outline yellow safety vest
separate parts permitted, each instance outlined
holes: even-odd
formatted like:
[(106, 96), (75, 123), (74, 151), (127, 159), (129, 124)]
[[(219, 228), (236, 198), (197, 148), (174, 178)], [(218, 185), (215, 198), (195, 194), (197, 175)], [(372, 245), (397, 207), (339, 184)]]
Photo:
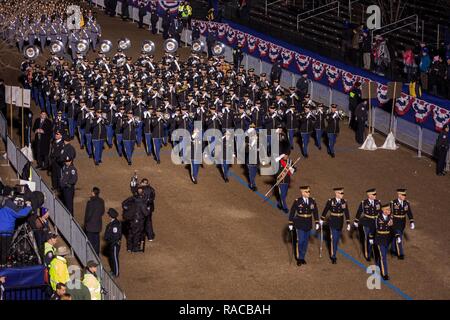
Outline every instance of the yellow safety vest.
[(67, 260), (60, 256), (58, 256), (52, 260), (49, 267), (49, 273), (51, 286), (53, 290), (56, 290), (56, 287), (57, 283), (61, 283), (66, 284), (70, 279), (68, 270), (67, 265)]
[(188, 5), (185, 5), (182, 12), (182, 18), (189, 18), (187, 17), (191, 16), (192, 12), (192, 7)]
[(84, 275), (83, 284), (89, 289), (91, 296), (91, 300), (101, 300), (101, 286), (99, 281), (93, 274), (89, 273), (88, 273)]
[(178, 8), (178, 12), (183, 12), (184, 8), (184, 5), (179, 5)]
[(83, 27), (85, 23), (84, 22), (84, 18), (82, 14), (80, 17), (80, 28), (82, 28)]

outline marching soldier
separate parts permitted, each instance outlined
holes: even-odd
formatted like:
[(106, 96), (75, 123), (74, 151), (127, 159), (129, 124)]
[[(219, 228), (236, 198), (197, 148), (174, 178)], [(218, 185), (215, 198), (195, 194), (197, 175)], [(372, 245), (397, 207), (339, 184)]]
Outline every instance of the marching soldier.
[(316, 118), (312, 113), (308, 105), (304, 105), (304, 111), (300, 116), (300, 132), (302, 140), (302, 153), (305, 158), (308, 158), (308, 147), (310, 136), (314, 127), (314, 123), (316, 120)]
[(341, 117), (339, 113), (335, 104), (331, 104), (331, 111), (327, 114), (326, 118), (327, 124), (326, 130), (328, 138), (328, 151), (329, 155), (333, 158), (335, 157), (335, 153), (334, 146), (336, 142), (337, 135), (338, 135), (340, 130), (339, 123), (341, 119)]
[[(398, 197), (390, 203), (391, 209), (393, 216), (393, 223), (392, 230), (396, 237), (392, 240), (391, 251), (392, 252), (397, 255), (398, 259), (403, 260), (404, 258), (403, 241), (403, 235), (406, 224), (406, 217), (408, 217), (410, 224), (410, 228), (412, 231), (415, 227), (414, 219), (412, 212), (409, 201), (406, 200), (406, 189), (397, 189), (397, 193)], [(399, 237), (400, 241), (397, 241)]]
[(101, 39), (101, 28), (99, 24), (97, 22), (95, 18), (93, 18), (92, 22), (89, 26), (88, 32), (90, 40), (92, 46), (93, 52), (96, 52), (97, 44), (100, 37)]
[(153, 144), (152, 143), (152, 122), (154, 117), (153, 113), (154, 109), (150, 104), (145, 112), (144, 110), (143, 117), (143, 132), (144, 134), (146, 151), (147, 155), (152, 155)]
[(233, 164), (234, 160), (233, 155), (234, 157), (234, 138), (232, 135), (232, 131), (228, 130), (227, 130), (224, 135), (221, 142), (222, 148), (222, 161), (221, 166), (224, 180), (227, 184), (229, 181), (229, 174), (228, 176), (230, 164)]
[(40, 46), (41, 46), (41, 50), (44, 51), (44, 48), (46, 44), (47, 38), (47, 31), (45, 26), (45, 22), (41, 20), (38, 31)]
[(291, 150), (294, 149), (294, 139), (299, 123), (298, 112), (297, 114), (296, 108), (294, 104), (291, 104), (284, 114), (284, 122), (285, 122), (288, 135), (288, 138)]
[(136, 139), (136, 122), (133, 116), (133, 113), (130, 109), (127, 113), (127, 119), (124, 121), (122, 129), (123, 137), (123, 142), (126, 156), (128, 163), (128, 165), (132, 166), (132, 156)]
[(322, 142), (323, 132), (325, 128), (325, 120), (326, 116), (324, 113), (324, 105), (321, 103), (319, 103), (316, 108), (313, 112), (315, 116), (314, 126), (315, 132), (315, 143), (318, 149), (321, 150)]
[(253, 191), (257, 191), (256, 180), (255, 180), (258, 170), (258, 137), (256, 129), (254, 124), (251, 124), (249, 129), (247, 131), (247, 135), (245, 141), (246, 145), (245, 164), (247, 165), (248, 173), (249, 183), (248, 187)]
[[(392, 220), (390, 205), (386, 203), (386, 205), (381, 206), (381, 212), (376, 216), (375, 223), (376, 227), (375, 231), (371, 236), (370, 241), (375, 244), (378, 250), (379, 256), (377, 261), (379, 265), (381, 270), (381, 274), (384, 280), (389, 280), (388, 271), (387, 258), (388, 250), (393, 234), (392, 235), (393, 218)], [(401, 237), (393, 237), (400, 243), (401, 243)]]
[(370, 238), (375, 234), (376, 224), (376, 218), (380, 215), (381, 211), (381, 202), (377, 198), (377, 193), (375, 188), (366, 191), (367, 195), (367, 199), (363, 200), (360, 204), (357, 210), (356, 216), (353, 223), (355, 228), (358, 228), (360, 220), (361, 218), (361, 224), (363, 228), (364, 234), (364, 255), (367, 261), (370, 261), (372, 252), (373, 239)]
[(73, 164), (73, 160), (68, 155), (64, 160), (64, 165), (61, 171), (60, 188), (62, 192), (63, 201), (65, 205), (69, 212), (73, 215), (73, 204), (75, 188), (75, 183), (76, 185), (78, 179), (77, 170)]
[(203, 150), (202, 149), (203, 143), (201, 133), (199, 128), (198, 127), (194, 127), (192, 136), (191, 137), (190, 151), (191, 161), (190, 160), (191, 166), (190, 164), (191, 170), (191, 179), (194, 184), (197, 184), (198, 174), (200, 166), (202, 162), (202, 154)]
[(94, 158), (95, 165), (99, 165), (102, 161), (102, 156), (104, 144), (107, 134), (106, 136), (107, 131), (106, 127), (105, 120), (102, 115), (102, 110), (98, 109), (96, 112), (96, 117), (92, 127), (92, 138)]
[[(286, 201), (290, 180), (295, 171), (295, 167), (293, 167), (293, 163), (291, 159), (289, 159), (289, 148), (285, 152), (275, 159), (280, 164), (278, 173), (277, 178), (277, 182), (279, 178), (281, 181), (278, 186), (280, 201), (278, 208), (287, 214), (289, 211)], [(280, 141), (280, 144), (284, 143), (284, 144), (288, 143)], [(285, 176), (281, 180), (281, 175)], [(283, 148), (286, 149), (286, 147)]]
[(123, 153), (123, 128), (125, 124), (126, 120), (125, 110), (124, 106), (120, 106), (119, 108), (119, 112), (116, 113), (114, 117), (113, 124), (115, 136), (116, 140), (117, 150), (119, 157), (122, 157)]
[(314, 198), (310, 197), (310, 186), (300, 186), (301, 196), (295, 200), (291, 208), (289, 218), (289, 228), (292, 232), (294, 228), (296, 229), (297, 245), (295, 257), (297, 260), (297, 267), (307, 263), (305, 259), (310, 234), (314, 221), (315, 223), (315, 230), (319, 230), (319, 221), (317, 204)]
[(90, 106), (88, 110), (88, 112), (85, 116), (84, 121), (85, 136), (86, 142), (86, 148), (89, 158), (92, 158), (93, 154), (92, 149), (92, 131), (95, 121), (96, 121), (94, 111), (94, 107)]
[(330, 215), (328, 219), (328, 223), (330, 230), (330, 257), (333, 265), (337, 263), (336, 253), (338, 249), (338, 245), (342, 232), (344, 221), (344, 217), (347, 224), (347, 231), (350, 231), (351, 226), (348, 205), (345, 199), (343, 198), (344, 194), (344, 188), (334, 188), (335, 197), (328, 200), (322, 213), (320, 223), (322, 226), (329, 211)]
[(152, 119), (151, 123), (152, 137), (153, 153), (157, 164), (160, 164), (160, 154), (161, 146), (163, 141), (165, 129), (167, 126), (167, 122), (163, 114), (163, 110), (162, 108), (158, 108), (156, 112), (156, 116)]
[(107, 243), (109, 255), (108, 256), (111, 269), (111, 275), (115, 277), (119, 277), (119, 256), (122, 234), (122, 230), (121, 223), (118, 219), (118, 213), (115, 209), (111, 208), (107, 212), (111, 219), (111, 221), (106, 227), (104, 238)]

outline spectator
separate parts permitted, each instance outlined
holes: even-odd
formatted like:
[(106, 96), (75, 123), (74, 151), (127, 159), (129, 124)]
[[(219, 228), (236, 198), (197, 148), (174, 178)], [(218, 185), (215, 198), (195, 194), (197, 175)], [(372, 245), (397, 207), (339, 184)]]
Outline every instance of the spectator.
[(51, 262), (56, 256), (56, 250), (55, 246), (58, 238), (58, 235), (53, 233), (48, 233), (48, 238), (44, 245), (44, 262), (47, 267), (49, 267)]
[(416, 74), (416, 69), (417, 65), (415, 64), (413, 50), (409, 47), (407, 47), (405, 51), (403, 52), (403, 56), (404, 74), (405, 72), (407, 82), (411, 82), (414, 78), (415, 72)]
[(351, 59), (359, 68), (360, 64), (360, 54), (359, 56), (360, 50), (360, 39), (362, 35), (362, 33), (363, 25), (360, 25), (353, 30), (352, 45), (352, 50)]
[(200, 37), (200, 30), (198, 25), (195, 21), (192, 25), (193, 26), (192, 31), (192, 41), (195, 41), (199, 39)]
[(0, 266), (6, 265), (7, 263), (8, 254), (14, 232), (15, 228), (15, 224), (17, 219), (25, 217), (30, 213), (32, 209), (30, 201), (27, 201), (25, 207), (19, 210), (15, 210), (19, 208), (17, 208), (11, 199), (6, 199), (4, 206), (0, 210)]
[(279, 83), (280, 82), (282, 71), (282, 61), (280, 57), (272, 66), (270, 75), (270, 79), (273, 84), (276, 79)]
[(371, 38), (368, 33), (368, 31), (364, 31), (362, 34), (362, 47), (361, 47), (363, 55), (363, 65), (364, 69), (369, 70), (370, 70), (371, 66), (371, 61), (372, 47)]
[(86, 233), (88, 239), (91, 243), (95, 252), (99, 255), (100, 251), (100, 233), (102, 230), (102, 218), (104, 214), (105, 210), (105, 204), (103, 199), (99, 197), (100, 189), (94, 186), (91, 193), (91, 197), (88, 201), (86, 205), (85, 214), (84, 225)]
[(71, 295), (66, 293), (67, 294), (64, 294), (61, 298), (61, 300), (73, 300)]
[(167, 9), (164, 14), (162, 18), (162, 22), (161, 26), (163, 30), (163, 39), (165, 40), (169, 38), (169, 29), (172, 23), (172, 19), (169, 8)]
[(214, 21), (215, 17), (215, 12), (214, 8), (211, 7), (208, 11), (207, 14), (206, 19), (209, 21)]
[(51, 300), (61, 300), (63, 295), (66, 294), (67, 287), (66, 286), (64, 283), (57, 283), (56, 285), (56, 289), (52, 295), (50, 299)]
[(37, 246), (41, 254), (41, 257), (44, 250), (44, 244), (47, 239), (48, 234), (50, 230), (48, 221), (49, 215), (48, 208), (42, 207), (37, 210), (37, 213), (30, 215), (28, 222), (33, 231)]
[(443, 62), (443, 58), (437, 55), (433, 57), (433, 61), (430, 68), (429, 79), (429, 90), (430, 88), (432, 94), (437, 95), (438, 95), (442, 94), (443, 90), (442, 91), (445, 81), (446, 74), (447, 72), (447, 68)]
[(424, 48), (422, 51), (422, 55), (420, 59), (419, 69), (420, 73), (420, 79), (422, 86), (423, 90), (428, 90), (428, 75), (431, 64), (431, 60), (428, 53), (428, 48)]
[(127, 21), (129, 18), (129, 0), (121, 0), (121, 9), (122, 17), (123, 21)]
[(344, 21), (343, 31), (342, 32), (341, 49), (341, 53), (343, 58), (346, 63), (351, 62), (349, 63), (353, 63), (354, 62), (350, 60), (351, 58), (352, 42), (352, 38), (353, 34), (350, 23), (348, 21)]
[(70, 252), (68, 248), (64, 246), (62, 246), (57, 249), (56, 257), (51, 261), (49, 268), (50, 283), (53, 290), (55, 291), (57, 283), (63, 283), (63, 284), (67, 283), (70, 279), (67, 265), (67, 261), (65, 257), (69, 255)]
[(83, 273), (81, 269), (78, 265), (72, 265), (69, 269), (73, 272), (70, 276), (70, 280), (67, 284), (67, 293), (71, 295), (72, 300), (91, 300), (91, 295), (89, 290), (83, 282)]
[(6, 277), (1, 275), (0, 276), (0, 301), (4, 300), (4, 294), (5, 290), (4, 285), (6, 282)]
[(93, 261), (89, 261), (87, 264), (86, 271), (84, 276), (83, 283), (88, 289), (90, 293), (91, 300), (101, 300), (101, 287), (100, 282), (96, 273), (98, 264)]

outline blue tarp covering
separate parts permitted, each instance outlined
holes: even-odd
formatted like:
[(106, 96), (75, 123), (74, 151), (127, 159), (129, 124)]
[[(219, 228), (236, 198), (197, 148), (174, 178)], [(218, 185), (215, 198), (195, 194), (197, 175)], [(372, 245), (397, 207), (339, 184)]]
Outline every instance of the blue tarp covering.
[(5, 290), (5, 300), (39, 300), (48, 299), (48, 294), (46, 290), (45, 275), (45, 265), (37, 265), (35, 266), (17, 268), (6, 268), (0, 269), (0, 276), (6, 276), (6, 283), (4, 284)]

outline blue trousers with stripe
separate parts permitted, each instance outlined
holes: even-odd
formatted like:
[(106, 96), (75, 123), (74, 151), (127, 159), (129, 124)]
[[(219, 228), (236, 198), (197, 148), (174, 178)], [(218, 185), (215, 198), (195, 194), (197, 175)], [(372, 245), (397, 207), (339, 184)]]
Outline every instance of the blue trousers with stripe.
[(299, 260), (304, 260), (307, 252), (308, 245), (310, 233), (310, 231), (305, 231), (300, 229), (296, 229), (297, 233), (297, 255), (296, 255)]

